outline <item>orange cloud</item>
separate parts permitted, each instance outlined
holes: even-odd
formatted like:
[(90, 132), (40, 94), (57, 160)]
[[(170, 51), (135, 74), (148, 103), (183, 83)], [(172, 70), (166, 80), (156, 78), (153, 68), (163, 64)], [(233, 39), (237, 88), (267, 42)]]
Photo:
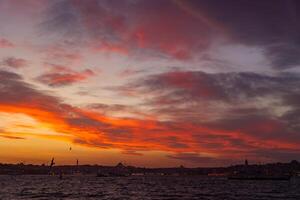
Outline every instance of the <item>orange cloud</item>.
[[(181, 159), (184, 153), (193, 153), (216, 159), (221, 158), (225, 158), (237, 160), (245, 156), (249, 158), (254, 158), (266, 152), (272, 156), (272, 152), (284, 151), (289, 152), (293, 152), (300, 151), (297, 142), (279, 140), (276, 138), (271, 138), (267, 140), (262, 140), (259, 136), (247, 133), (248, 129), (226, 129), (216, 125), (215, 127), (199, 123), (186, 121), (164, 121), (128, 118), (120, 118), (107, 116), (82, 108), (78, 108), (61, 102), (59, 98), (48, 95), (26, 83), (20, 77), (15, 74), (6, 72), (0, 72), (0, 85), (2, 89), (0, 92), (0, 111), (10, 113), (21, 113), (31, 117), (58, 133), (63, 133), (72, 137), (53, 137), (57, 139), (69, 140), (77, 144), (98, 148), (115, 149), (119, 149), (126, 153), (135, 154), (139, 154), (144, 151), (163, 151), (177, 154), (182, 156), (174, 156)], [(273, 130), (273, 121), (267, 121), (264, 125), (259, 124), (253, 125), (260, 130), (269, 132)]]

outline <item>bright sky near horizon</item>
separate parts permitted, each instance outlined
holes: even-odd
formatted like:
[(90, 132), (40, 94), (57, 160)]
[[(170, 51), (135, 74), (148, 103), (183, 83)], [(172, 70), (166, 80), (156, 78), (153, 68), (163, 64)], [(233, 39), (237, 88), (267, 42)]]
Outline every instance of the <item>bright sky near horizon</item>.
[(57, 164), (75, 164), (77, 159), (83, 164), (94, 164), (113, 165), (121, 161), (126, 164), (151, 167), (184, 166), (223, 166), (242, 162), (246, 158), (253, 162), (283, 162), (300, 158), (300, 1), (287, 0), (131, 0), (0, 0), (0, 162), (16, 163), (20, 162), (41, 164), (49, 162), (55, 156)]

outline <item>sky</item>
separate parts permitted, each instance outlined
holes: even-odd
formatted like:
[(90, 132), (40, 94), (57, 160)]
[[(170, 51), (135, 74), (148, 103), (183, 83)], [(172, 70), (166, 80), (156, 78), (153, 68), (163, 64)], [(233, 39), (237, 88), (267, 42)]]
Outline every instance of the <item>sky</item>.
[(241, 163), (246, 159), (251, 163), (284, 162), (300, 158), (300, 1), (293, 0), (124, 0), (0, 0), (0, 162), (46, 164), (55, 156), (56, 164), (75, 164), (77, 158), (81, 164), (114, 165), (121, 161), (125, 164), (146, 167), (168, 167), (181, 165), (192, 167), (226, 166)]

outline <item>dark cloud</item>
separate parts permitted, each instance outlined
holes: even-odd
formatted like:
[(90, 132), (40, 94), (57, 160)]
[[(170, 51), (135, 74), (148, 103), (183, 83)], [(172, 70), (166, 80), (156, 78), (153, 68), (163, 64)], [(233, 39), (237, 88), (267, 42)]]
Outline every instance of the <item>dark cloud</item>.
[[(182, 139), (175, 136), (162, 136), (158, 138), (145, 138), (144, 141), (149, 142), (157, 142), (157, 143), (161, 142), (165, 144), (167, 146), (174, 149), (185, 149), (189, 147), (189, 146), (186, 142), (181, 140)], [(156, 130), (152, 130), (153, 134), (155, 131)]]
[(125, 111), (129, 109), (130, 109), (132, 108), (126, 105), (116, 104), (111, 105), (98, 103), (93, 103), (95, 104), (89, 104), (87, 107), (92, 109), (99, 110), (103, 112), (104, 111)]
[(0, 103), (5, 104), (10, 104), (12, 105), (22, 103), (22, 102), (33, 103), (37, 106), (42, 107), (45, 102), (47, 102), (52, 105), (51, 106), (47, 105), (49, 109), (53, 108), (54, 103), (55, 104), (59, 104), (57, 99), (51, 96), (49, 96), (38, 91), (31, 85), (23, 81), (22, 77), (19, 75), (15, 73), (4, 71), (0, 71)]
[(278, 96), (297, 93), (300, 82), (299, 75), (285, 74), (276, 75), (272, 76), (254, 73), (248, 73), (244, 72), (240, 73), (216, 73), (212, 74), (199, 71), (177, 71), (173, 72), (170, 72), (149, 76), (123, 88), (129, 90), (134, 88), (142, 93), (157, 94), (156, 98), (162, 105), (164, 101), (159, 99), (165, 99), (166, 104), (179, 102), (206, 100), (229, 102), (235, 102), (246, 101), (257, 97)]
[(3, 60), (1, 63), (1, 65), (6, 66), (13, 68), (21, 68), (27, 66), (28, 62), (27, 60), (20, 58), (10, 57), (8, 57), (4, 59)]
[[(202, 133), (194, 133), (193, 138), (197, 143), (200, 147), (205, 147), (203, 148), (214, 150), (219, 148), (225, 149), (231, 153), (231, 154), (235, 154), (240, 153), (244, 150), (246, 152), (250, 150), (257, 149), (257, 146), (249, 141), (245, 141), (243, 138), (232, 135), (223, 135), (219, 133), (220, 134)], [(239, 151), (235, 150), (239, 149)]]
[(109, 116), (115, 116), (115, 115), (120, 117), (120, 115), (128, 117), (135, 117), (144, 118), (151, 117), (151, 115), (147, 114), (147, 112), (136, 106), (117, 104), (111, 104), (93, 103), (95, 104), (90, 104), (86, 106), (86, 108), (103, 114)]
[(300, 66), (300, 61), (299, 57), (300, 51), (300, 41), (299, 44), (295, 44), (294, 42), (289, 42), (291, 43), (280, 44), (274, 45), (270, 47), (268, 47), (268, 51), (267, 54), (270, 58), (274, 68), (277, 69), (284, 69), (289, 68), (296, 67)]
[(191, 12), (199, 12), (204, 10), (204, 15), (222, 25), (233, 42), (243, 43), (249, 45), (256, 45), (265, 48), (268, 55), (275, 69), (284, 69), (299, 66), (299, 57), (298, 57), (300, 46), (299, 40), (300, 36), (300, 28), (299, 24), (300, 14), (300, 2), (295, 0), (268, 0), (260, 1), (242, 0), (238, 1), (234, 0), (225, 1), (211, 0), (192, 0), (188, 1), (184, 1), (185, 6), (188, 7)]
[(94, 146), (105, 149), (113, 148), (115, 146), (112, 144), (101, 141), (98, 137), (97, 140), (93, 139), (95, 140), (90, 140), (78, 138), (75, 138), (73, 141), (74, 143), (83, 145), (88, 146)]
[[(299, 96), (300, 78), (299, 74), (293, 74), (283, 73), (276, 75), (267, 75), (252, 73), (220, 73), (210, 74), (199, 71), (177, 71), (154, 75), (151, 75), (125, 86), (125, 90), (134, 90), (146, 99), (146, 105), (151, 107), (153, 112), (168, 119), (178, 122), (190, 122), (207, 127), (223, 130), (242, 133), (251, 137), (258, 138), (262, 140), (269, 139), (281, 140), (291, 142), (300, 141), (299, 130)], [(237, 146), (232, 138), (225, 138), (233, 146)], [(218, 146), (216, 141), (211, 141), (211, 144), (205, 143), (204, 145)], [(245, 147), (248, 145), (240, 143), (240, 145)]]
[(75, 116), (77, 117), (67, 118), (66, 121), (72, 126), (74, 126), (83, 128), (88, 127), (92, 127), (97, 131), (103, 130), (104, 127), (108, 126), (107, 124), (100, 122), (97, 120), (95, 120), (86, 116)]
[[(71, 126), (75, 126), (79, 127), (83, 125), (93, 127), (93, 126), (98, 127), (102, 124), (83, 114), (70, 105), (62, 103), (62, 101), (59, 97), (52, 96), (43, 91), (39, 90), (32, 85), (27, 83), (23, 80), (21, 76), (15, 73), (4, 71), (0, 71), (0, 105), (7, 106), (11, 106), (20, 107), (19, 112), (30, 112), (25, 114), (32, 115), (38, 119), (44, 121), (61, 120)], [(23, 108), (27, 108), (24, 111)]]
[(92, 70), (88, 69), (84, 70), (80, 72), (74, 71), (66, 67), (57, 65), (53, 65), (53, 67), (51, 71), (47, 73), (43, 74), (36, 78), (36, 80), (40, 82), (48, 85), (53, 87), (57, 87), (70, 85), (79, 82), (83, 81), (95, 75), (95, 74)]
[(187, 148), (188, 146), (188, 144), (187, 144), (182, 141), (180, 141), (180, 139), (174, 136), (170, 136), (166, 138), (166, 142), (165, 143), (169, 146), (173, 148), (179, 148), (177, 149), (183, 148)]
[(282, 117), (281, 115), (281, 119), (289, 124), (289, 129), (297, 133), (299, 133), (300, 127), (300, 97), (299, 92), (295, 94), (290, 94), (285, 96), (284, 98), (284, 102), (285, 104), (290, 106), (291, 108), (290, 110), (286, 112)]
[(299, 14), (300, 6), (299, 0), (266, 0), (262, 1), (240, 0), (241, 1), (231, 0), (224, 2), (216, 0), (204, 0), (144, 1), (121, 1), (123, 2), (88, 0), (83, 2), (66, 0), (54, 3), (50, 9), (44, 24), (45, 28), (64, 35), (75, 36), (77, 41), (82, 41), (101, 51), (115, 52), (125, 54), (135, 54), (142, 52), (152, 55), (183, 59), (188, 59), (197, 56), (208, 48), (217, 35), (229, 39), (231, 43), (242, 44), (260, 47), (265, 49), (265, 55), (269, 58), (274, 69), (281, 70), (299, 66), (300, 38)]
[(209, 29), (206, 24), (202, 23), (198, 20), (190, 17), (187, 13), (183, 12), (178, 6), (170, 1), (123, 1), (122, 3), (114, 1), (106, 1), (88, 0), (83, 2), (79, 1), (60, 1), (56, 3), (49, 9), (48, 16), (42, 26), (47, 30), (54, 30), (55, 33), (59, 33), (63, 36), (67, 35), (71, 37), (75, 37), (77, 41), (88, 45), (94, 49), (99, 51), (138, 55), (141, 56), (141, 51), (150, 55), (169, 57), (180, 59), (187, 59), (193, 56), (191, 49), (200, 51), (208, 46)]

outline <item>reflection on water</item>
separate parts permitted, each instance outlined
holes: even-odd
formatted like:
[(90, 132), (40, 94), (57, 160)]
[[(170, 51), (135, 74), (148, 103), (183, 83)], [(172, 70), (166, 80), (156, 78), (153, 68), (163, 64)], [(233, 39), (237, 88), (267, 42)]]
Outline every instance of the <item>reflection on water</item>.
[(0, 176), (0, 199), (117, 199), (152, 199), (163, 200), (167, 199), (171, 200), (182, 199), (191, 200), (189, 199), (222, 200), (228, 199), (233, 200), (263, 200), (278, 199), (282, 200), (291, 199), (300, 200), (300, 188), (298, 182), (290, 181), (232, 181), (221, 178), (216, 178), (196, 176), (177, 177), (165, 176), (153, 176), (109, 177), (99, 178), (92, 176), (67, 176), (60, 180), (55, 176)]

